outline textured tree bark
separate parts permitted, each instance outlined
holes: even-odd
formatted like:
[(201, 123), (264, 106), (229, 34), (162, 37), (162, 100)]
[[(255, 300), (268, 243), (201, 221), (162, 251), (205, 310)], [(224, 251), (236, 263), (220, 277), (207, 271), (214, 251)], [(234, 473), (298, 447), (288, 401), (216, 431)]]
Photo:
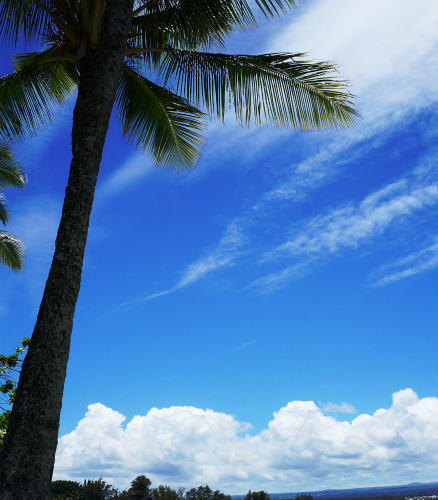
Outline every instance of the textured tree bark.
[(0, 453), (0, 500), (48, 500), (58, 438), (59, 422), (75, 307), (80, 287), (83, 259), (94, 193), (101, 157), (120, 73), (130, 23), (133, 0), (107, 0), (97, 47), (89, 49), (81, 62), (78, 95), (73, 118), (72, 141), (72, 159), (61, 219), (57, 235), (54, 255), (28, 352), (23, 364), (11, 417), (9, 430)]

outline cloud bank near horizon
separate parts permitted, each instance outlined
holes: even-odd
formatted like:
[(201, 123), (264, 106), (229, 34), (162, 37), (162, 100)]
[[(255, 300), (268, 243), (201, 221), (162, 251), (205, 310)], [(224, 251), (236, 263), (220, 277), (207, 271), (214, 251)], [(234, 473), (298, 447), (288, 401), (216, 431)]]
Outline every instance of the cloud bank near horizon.
[(137, 415), (128, 421), (124, 415), (100, 403), (90, 404), (86, 414), (73, 431), (60, 438), (55, 465), (55, 479), (81, 480), (85, 477), (102, 477), (118, 487), (125, 487), (137, 474), (146, 474), (155, 483), (190, 486), (207, 483), (230, 493), (245, 492), (248, 488), (272, 491), (295, 491), (333, 486), (364, 485), (429, 480), (434, 477), (438, 462), (436, 424), (438, 413), (438, 397), (420, 397), (410, 388), (393, 393), (391, 407), (379, 409), (372, 414), (359, 414), (351, 422), (325, 414), (335, 410), (352, 411), (353, 407), (347, 403), (318, 406), (314, 401), (292, 401), (274, 413), (266, 428), (256, 433), (251, 433), (251, 424), (240, 422), (234, 415), (188, 406), (172, 406), (168, 408), (152, 408), (144, 415)]

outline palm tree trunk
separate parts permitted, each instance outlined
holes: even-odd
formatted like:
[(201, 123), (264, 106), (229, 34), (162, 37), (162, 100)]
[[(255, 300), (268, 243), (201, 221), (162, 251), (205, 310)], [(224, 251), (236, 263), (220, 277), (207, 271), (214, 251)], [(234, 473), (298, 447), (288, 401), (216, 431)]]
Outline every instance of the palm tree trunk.
[(73, 117), (72, 144), (73, 155), (60, 224), (57, 235), (54, 255), (28, 352), (23, 364), (12, 411), (9, 429), (0, 454), (0, 500), (46, 500), (50, 498), (50, 486), (58, 438), (59, 422), (75, 307), (80, 287), (83, 259), (94, 193), (101, 157), (120, 73), (130, 22), (133, 0), (107, 0), (97, 47), (89, 50), (81, 62), (78, 95)]

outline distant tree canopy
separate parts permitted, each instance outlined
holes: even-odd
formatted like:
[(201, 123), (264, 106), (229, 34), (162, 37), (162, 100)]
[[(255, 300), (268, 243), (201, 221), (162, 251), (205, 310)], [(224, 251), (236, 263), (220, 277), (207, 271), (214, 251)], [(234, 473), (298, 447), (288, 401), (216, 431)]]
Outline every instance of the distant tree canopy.
[(150, 488), (151, 482), (149, 478), (144, 475), (140, 475), (135, 478), (131, 483), (131, 487), (120, 494), (118, 498), (120, 500), (144, 500), (152, 495)]
[(66, 499), (77, 500), (81, 500), (84, 498), (81, 483), (75, 481), (63, 480), (56, 480), (58, 481), (53, 481), (51, 486), (52, 498), (54, 500), (62, 500)]
[(295, 500), (313, 500), (313, 496), (309, 494), (300, 494), (295, 497)]
[(114, 500), (118, 498), (118, 490), (111, 485), (107, 483), (101, 478), (95, 480), (91, 479), (85, 480), (82, 484), (78, 482), (65, 480), (60, 480), (52, 482), (51, 489), (53, 500)]
[[(120, 492), (101, 478), (94, 480), (90, 479), (86, 480), (82, 483), (66, 480), (53, 481), (51, 489), (52, 495), (52, 500), (144, 500), (152, 498), (155, 500), (231, 500), (231, 496), (225, 494), (217, 490), (213, 490), (207, 485), (190, 489), (186, 493), (184, 488), (173, 489), (172, 487), (165, 485), (159, 485), (158, 487), (151, 489), (151, 480), (144, 475), (140, 475), (133, 480), (129, 489)], [(250, 500), (270, 500), (267, 495), (263, 497), (254, 497)]]
[(95, 480), (84, 480), (82, 487), (83, 494), (84, 500), (109, 500), (117, 498), (118, 494), (118, 490), (111, 485), (107, 483), (101, 478)]
[(174, 489), (169, 486), (159, 485), (158, 488), (152, 489), (152, 497), (156, 500), (179, 500), (183, 495), (184, 491), (178, 491)]
[(226, 495), (218, 490), (213, 491), (208, 485), (205, 486), (200, 486), (197, 488), (193, 488), (187, 491), (185, 497), (186, 495), (186, 500), (231, 500), (231, 495)]
[(264, 491), (253, 491), (249, 490), (244, 499), (245, 500), (270, 500), (270, 498), (268, 494)]

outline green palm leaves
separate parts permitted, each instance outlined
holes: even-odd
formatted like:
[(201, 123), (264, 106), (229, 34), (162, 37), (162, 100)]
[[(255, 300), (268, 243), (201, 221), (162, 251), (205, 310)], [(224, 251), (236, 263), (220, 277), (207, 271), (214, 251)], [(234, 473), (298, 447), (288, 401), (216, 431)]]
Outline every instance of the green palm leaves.
[[(228, 109), (233, 111), (239, 123), (247, 125), (267, 123), (307, 130), (351, 125), (358, 114), (353, 108), (351, 95), (345, 82), (337, 76), (333, 64), (308, 61), (300, 54), (229, 55), (216, 52), (215, 48), (224, 46), (225, 37), (234, 29), (244, 29), (255, 26), (257, 15), (272, 17), (297, 4), (293, 0), (145, 0), (139, 0), (134, 6), (131, 30), (127, 43), (125, 65), (121, 75), (117, 98), (117, 105), (125, 136), (154, 157), (159, 165), (189, 167), (198, 159), (202, 141), (203, 120), (209, 115), (223, 120)], [(99, 36), (100, 23), (104, 10), (105, 0), (77, 0), (70, 2), (54, 0), (2, 0), (0, 4), (0, 28), (5, 37), (14, 38), (20, 30), (28, 37), (43, 37), (48, 47), (45, 52), (17, 57), (16, 71), (0, 80), (0, 136), (7, 140), (34, 130), (51, 119), (54, 107), (62, 104), (80, 80), (81, 59), (87, 50), (92, 50)]]
[(166, 52), (165, 56), (156, 66), (163, 76), (165, 82), (174, 81), (178, 92), (184, 95), (188, 100), (199, 104), (223, 120), (227, 107), (233, 108), (238, 122), (250, 125), (252, 121), (258, 126), (264, 121), (275, 125), (286, 126), (290, 125), (298, 129), (324, 128), (350, 125), (357, 114), (351, 106), (351, 96), (345, 92), (345, 82), (333, 76), (327, 76), (334, 70), (330, 63), (301, 60), (304, 54), (267, 54), (254, 56), (244, 55), (233, 55), (176, 50)]
[[(8, 187), (24, 187), (26, 181), (20, 167), (13, 157), (11, 152), (5, 144), (0, 144), (0, 189)], [(22, 242), (7, 231), (0, 230), (0, 263), (10, 268), (15, 271), (21, 270), (23, 265), (24, 249)], [(0, 190), (0, 222), (5, 225), (8, 220), (8, 212), (3, 193)]]
[(149, 150), (160, 164), (180, 166), (191, 166), (197, 159), (202, 141), (203, 115), (186, 100), (164, 88), (155, 84), (125, 65), (123, 70), (118, 91), (117, 104), (124, 128), (125, 135), (142, 147)]
[(63, 59), (63, 54), (53, 49), (38, 53), (31, 53), (15, 57), (15, 71), (4, 77), (0, 78), (0, 136), (7, 141), (28, 133), (32, 133), (51, 120), (54, 108), (64, 103), (67, 98), (74, 90), (78, 82), (78, 71), (75, 65)]

